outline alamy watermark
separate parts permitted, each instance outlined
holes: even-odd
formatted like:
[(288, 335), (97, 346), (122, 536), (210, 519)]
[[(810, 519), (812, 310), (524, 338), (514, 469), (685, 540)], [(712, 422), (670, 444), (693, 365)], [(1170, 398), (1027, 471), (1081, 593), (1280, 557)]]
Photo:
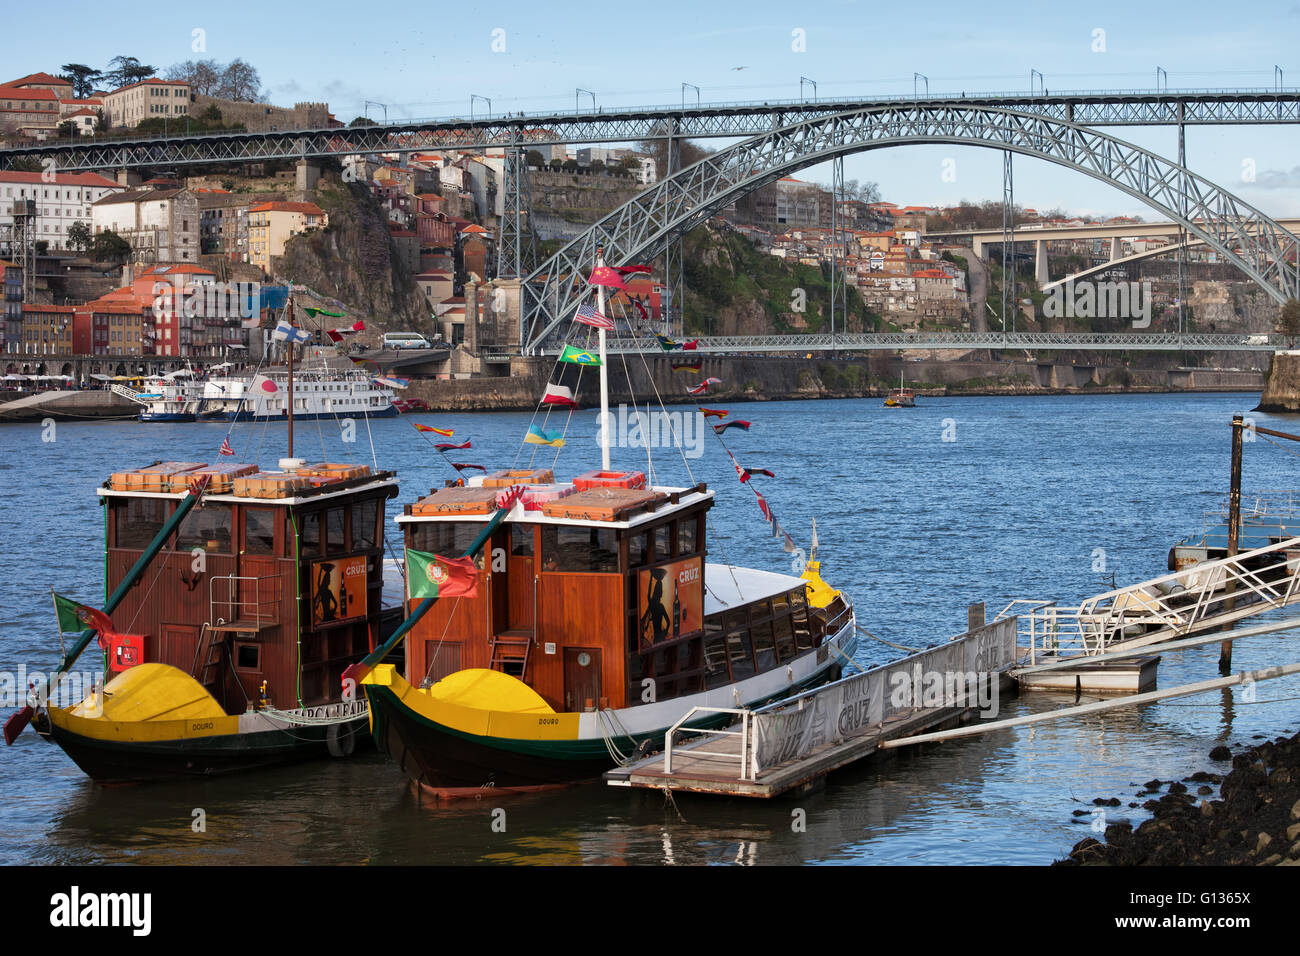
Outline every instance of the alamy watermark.
[(51, 693), (48, 688), (48, 681), (52, 673), (35, 670), (29, 671), (24, 663), (20, 663), (16, 670), (0, 670), (0, 708), (8, 708), (27, 704), (43, 708), (51, 705), (64, 708), (83, 703), (86, 716), (102, 716), (103, 696), (99, 691), (102, 686), (100, 673), (69, 671), (62, 675)]
[(619, 404), (616, 412), (611, 410), (605, 420), (601, 420), (597, 436), (597, 444), (603, 444), (608, 433), (611, 447), (630, 448), (680, 448), (687, 458), (697, 459), (703, 456), (706, 431), (709, 427), (703, 414), (696, 410), (668, 411), (664, 410), (649, 412)]
[(1044, 301), (1044, 315), (1049, 318), (1118, 318), (1130, 320), (1134, 329), (1145, 329), (1151, 325), (1152, 297), (1150, 280), (1119, 282), (1112, 281), (1098, 282), (1069, 279), (1050, 290)]

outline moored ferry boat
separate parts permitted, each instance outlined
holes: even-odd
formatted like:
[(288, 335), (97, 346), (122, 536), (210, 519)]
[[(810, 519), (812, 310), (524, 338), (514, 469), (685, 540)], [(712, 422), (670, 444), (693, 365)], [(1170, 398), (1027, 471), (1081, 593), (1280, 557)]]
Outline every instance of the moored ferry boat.
[[(639, 751), (661, 748), (665, 731), (699, 706), (687, 726), (707, 726), (731, 719), (724, 711), (755, 706), (834, 678), (856, 649), (856, 622), (850, 600), (823, 582), (815, 560), (798, 576), (709, 561), (709, 516), (716, 494), (702, 483), (684, 487), (652, 484), (644, 472), (611, 469), (608, 427), (602, 430), (601, 468), (563, 482), (551, 468), (510, 469), (452, 483), (407, 506), (398, 520), (405, 537), (408, 618), (388, 641), (345, 674), (366, 690), (375, 741), (419, 787), (443, 797), (546, 788), (592, 779)], [(599, 352), (566, 346), (559, 361), (600, 368), (602, 413), (609, 414), (604, 349), (604, 294), (599, 295), (597, 312), (578, 313), (599, 329)], [(525, 443), (564, 447), (563, 433), (533, 425)], [(542, 401), (575, 408), (572, 389), (553, 383)], [(381, 658), (405, 638), (405, 676)], [(780, 531), (763, 496), (753, 489), (775, 536)], [(742, 484), (767, 469), (745, 469), (735, 463)], [(608, 270), (599, 261), (591, 283)], [(713, 379), (690, 390), (703, 395)]]
[[(397, 494), (396, 475), (364, 465), (306, 462), (293, 456), (293, 411), (288, 412), (288, 456), (272, 472), (247, 463), (162, 462), (112, 474), (97, 491), (104, 514), (105, 603), (102, 611), (55, 595), (61, 634), (79, 631), (49, 680), (34, 688), (27, 705), (4, 724), (5, 740), (11, 744), (28, 724), (61, 747), (90, 777), (107, 784), (239, 771), (319, 755), (347, 756), (367, 736), (367, 704), (340, 680), (346, 667), (380, 644), (395, 621), (385, 608), (385, 502)], [(104, 656), (83, 673), (71, 671), (96, 638)], [(290, 342), (287, 390), (293, 395), (293, 350)], [(234, 456), (227, 433), (219, 454)]]
[[(292, 400), (294, 404), (293, 416), (296, 421), (364, 416), (374, 418), (395, 417), (399, 412), (394, 403), (394, 390), (375, 382), (371, 376), (355, 371), (326, 367), (299, 370), (294, 373)], [(191, 386), (195, 417), (201, 421), (285, 421), (288, 417), (288, 371), (271, 370), (265, 373), (250, 376), (210, 378)]]

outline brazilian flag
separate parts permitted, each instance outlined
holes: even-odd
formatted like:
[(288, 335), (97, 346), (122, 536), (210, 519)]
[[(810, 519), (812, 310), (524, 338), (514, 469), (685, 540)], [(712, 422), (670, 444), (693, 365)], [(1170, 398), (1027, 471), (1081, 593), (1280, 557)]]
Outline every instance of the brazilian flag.
[(561, 362), (590, 367), (597, 367), (601, 365), (600, 357), (594, 352), (579, 349), (566, 345), (559, 360)]

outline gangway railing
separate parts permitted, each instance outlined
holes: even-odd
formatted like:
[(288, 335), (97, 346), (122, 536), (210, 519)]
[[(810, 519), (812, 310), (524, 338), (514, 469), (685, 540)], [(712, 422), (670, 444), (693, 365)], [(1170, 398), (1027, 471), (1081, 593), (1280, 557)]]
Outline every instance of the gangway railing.
[(141, 398), (139, 393), (135, 390), (127, 386), (120, 383), (112, 383), (109, 388), (113, 393), (125, 398), (138, 404), (147, 405), (147, 401)]
[[(673, 743), (675, 734), (682, 729), (693, 735), (711, 735), (721, 737), (740, 737), (740, 753), (736, 754), (712, 751), (693, 751), (692, 756), (741, 761), (739, 779), (753, 781), (757, 775), (752, 763), (752, 737), (751, 728), (753, 713), (747, 709), (694, 706), (665, 733), (664, 774), (672, 773)], [(740, 718), (741, 730), (701, 728), (683, 728), (698, 713), (731, 714)]]
[(1093, 596), (1074, 606), (1063, 606), (1054, 601), (1012, 600), (994, 619), (1019, 616), (1019, 640), (1028, 644), (1030, 664), (1067, 655), (1095, 656), (1112, 650), (1137, 648), (1211, 630), (1300, 601), (1300, 536), (1213, 561), (1202, 562), (1160, 577)]
[(280, 581), (278, 575), (248, 576), (227, 575), (211, 577), (209, 588), (209, 623), (214, 630), (231, 630), (255, 632), (278, 624), (279, 589)]

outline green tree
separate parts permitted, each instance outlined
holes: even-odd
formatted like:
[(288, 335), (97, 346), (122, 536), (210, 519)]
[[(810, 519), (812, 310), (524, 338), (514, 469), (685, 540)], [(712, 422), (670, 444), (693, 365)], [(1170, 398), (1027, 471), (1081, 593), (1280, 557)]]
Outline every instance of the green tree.
[(93, 257), (97, 260), (102, 261), (122, 262), (129, 258), (132, 250), (129, 242), (112, 230), (107, 230), (95, 235), (91, 248)]
[(78, 220), (69, 227), (67, 233), (67, 243), (70, 248), (76, 251), (85, 252), (90, 249), (93, 243), (93, 238), (88, 224), (83, 220)]
[(136, 57), (117, 56), (110, 61), (108, 70), (104, 72), (103, 77), (116, 89), (155, 75), (157, 71), (155, 67), (141, 63)]
[(85, 99), (90, 97), (94, 90), (96, 82), (103, 77), (102, 72), (84, 64), (70, 63), (62, 66), (63, 76), (72, 82), (74, 98)]
[(57, 133), (60, 138), (74, 138), (79, 135), (76, 125), (72, 120), (60, 122), (57, 128)]
[(349, 123), (349, 127), (366, 127), (378, 125), (376, 121), (372, 120), (367, 117), (361, 116), (357, 116)]
[(1300, 336), (1300, 301), (1292, 297), (1285, 303), (1279, 313), (1277, 330), (1288, 337), (1289, 347), (1294, 348), (1296, 336)]
[(545, 160), (539, 150), (528, 150), (526, 157), (526, 161), (529, 166), (541, 167), (545, 165)]
[(36, 254), (40, 256), (47, 255), (49, 246), (48, 240), (37, 240), (34, 244)]

